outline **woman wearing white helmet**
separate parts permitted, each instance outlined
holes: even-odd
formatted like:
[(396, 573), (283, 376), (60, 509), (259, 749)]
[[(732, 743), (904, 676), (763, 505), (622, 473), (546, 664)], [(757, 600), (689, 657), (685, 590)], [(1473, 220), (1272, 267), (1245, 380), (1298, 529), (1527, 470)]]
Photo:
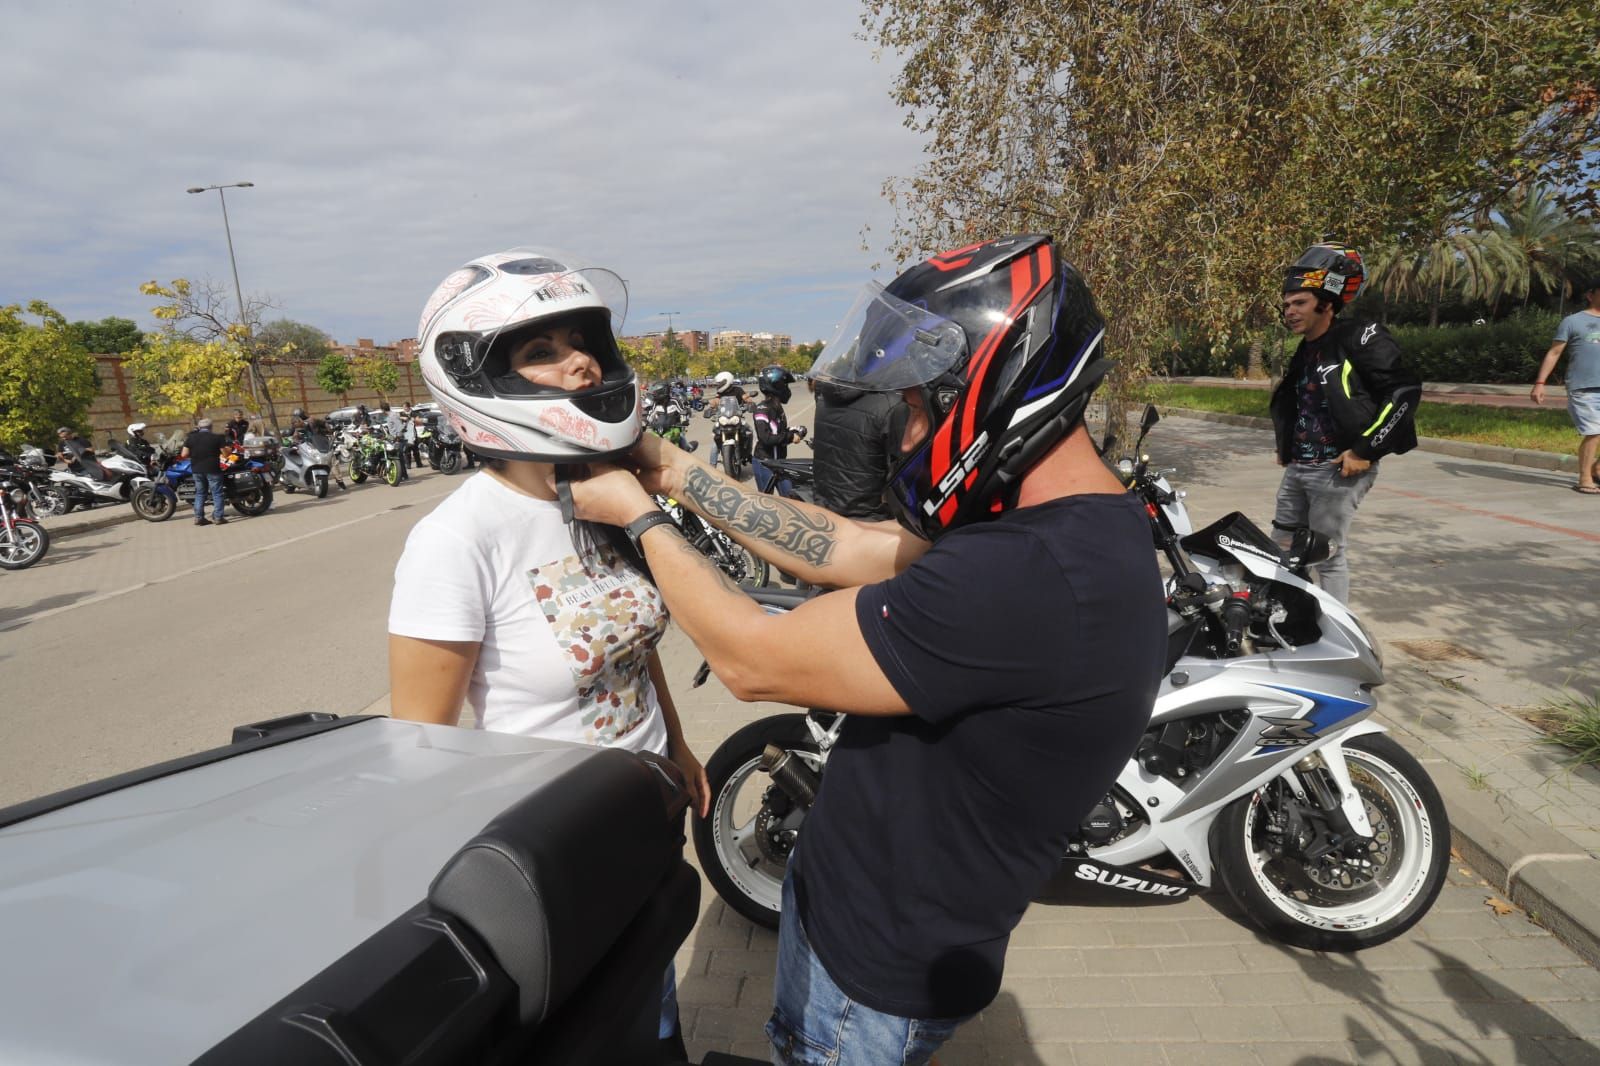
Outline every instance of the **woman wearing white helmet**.
[[(418, 361), (427, 386), (466, 445), (491, 461), (413, 528), (397, 568), (389, 621), (391, 712), (397, 718), (457, 725), (464, 701), (472, 707), (479, 728), (666, 755), (683, 770), (696, 811), (703, 816), (710, 801), (704, 771), (685, 741), (655, 648), (668, 623), (663, 603), (622, 530), (571, 523), (563, 468), (622, 454), (635, 444), (641, 433), (637, 384), (616, 343), (613, 326), (626, 312), (626, 292), (617, 276), (549, 250), (518, 249), (477, 258), (448, 276), (427, 302), (420, 322)], [(679, 1041), (674, 979), (669, 969), (664, 989), (661, 1037)]]

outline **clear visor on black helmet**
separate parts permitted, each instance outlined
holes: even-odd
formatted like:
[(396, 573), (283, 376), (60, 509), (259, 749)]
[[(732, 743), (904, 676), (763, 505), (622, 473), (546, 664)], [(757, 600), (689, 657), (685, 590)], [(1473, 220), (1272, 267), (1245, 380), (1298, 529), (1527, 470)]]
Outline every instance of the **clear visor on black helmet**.
[(833, 338), (820, 353), (807, 375), (812, 379), (869, 391), (895, 391), (931, 382), (957, 365), (968, 352), (965, 331), (956, 323), (888, 294), (883, 286), (873, 281), (863, 288)]

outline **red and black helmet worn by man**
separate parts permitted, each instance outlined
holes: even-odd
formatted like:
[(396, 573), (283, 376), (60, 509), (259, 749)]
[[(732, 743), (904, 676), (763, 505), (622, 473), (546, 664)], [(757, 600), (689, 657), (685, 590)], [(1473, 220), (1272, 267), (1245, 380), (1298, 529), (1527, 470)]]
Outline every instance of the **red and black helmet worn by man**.
[(989, 518), (1014, 506), (1022, 476), (1077, 424), (1108, 365), (1100, 353), (1104, 325), (1082, 275), (1058, 257), (1049, 235), (1021, 235), (989, 241), (938, 255), (900, 275), (886, 287), (873, 285), (862, 292), (840, 331), (819, 356), (809, 377), (869, 391), (915, 390), (931, 424), (929, 434), (891, 469), (886, 498), (901, 524), (929, 540), (965, 524)]

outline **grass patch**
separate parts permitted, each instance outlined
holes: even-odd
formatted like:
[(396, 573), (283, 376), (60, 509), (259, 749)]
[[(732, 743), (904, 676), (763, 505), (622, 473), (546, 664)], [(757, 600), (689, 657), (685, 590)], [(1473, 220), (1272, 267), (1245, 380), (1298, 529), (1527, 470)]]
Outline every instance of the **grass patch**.
[(1571, 694), (1558, 700), (1547, 701), (1545, 708), (1549, 735), (1543, 739), (1548, 743), (1561, 746), (1572, 753), (1572, 761), (1578, 765), (1600, 766), (1600, 692), (1586, 698)]
[[(1565, 409), (1541, 410), (1440, 403), (1426, 399), (1416, 412), (1416, 431), (1423, 436), (1570, 455), (1575, 454), (1577, 436)], [(1178, 385), (1155, 383), (1151, 398), (1160, 405), (1268, 418), (1269, 390), (1243, 387)]]
[(1486, 772), (1474, 767), (1466, 767), (1461, 770), (1471, 790), (1486, 790), (1490, 787)]

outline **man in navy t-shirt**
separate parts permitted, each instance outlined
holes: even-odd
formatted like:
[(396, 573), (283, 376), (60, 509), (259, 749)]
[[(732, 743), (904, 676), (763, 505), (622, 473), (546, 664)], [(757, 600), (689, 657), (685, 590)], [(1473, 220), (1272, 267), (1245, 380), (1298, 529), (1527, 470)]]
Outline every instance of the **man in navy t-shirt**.
[[(1105, 364), (1098, 351), (1104, 328), (1080, 274), (1056, 258), (1050, 237), (1019, 235), (946, 253), (865, 292), (810, 372), (819, 381), (899, 395), (908, 411), (886, 494), (899, 523), (855, 523), (801, 502), (760, 495), (648, 435), (629, 457), (636, 474), (604, 468), (573, 486), (579, 516), (624, 526), (641, 547), (672, 615), (736, 697), (839, 710), (847, 715), (785, 877), (774, 1010), (767, 1027), (777, 1062), (925, 1063), (960, 1024), (994, 1000), (1010, 932), (1055, 869), (1074, 830), (1109, 788), (1148, 724), (1166, 641), (1162, 589), (1145, 514), (1099, 459), (1081, 418)], [(834, 590), (782, 615), (766, 615), (663, 520), (646, 490), (670, 494), (791, 574)]]

